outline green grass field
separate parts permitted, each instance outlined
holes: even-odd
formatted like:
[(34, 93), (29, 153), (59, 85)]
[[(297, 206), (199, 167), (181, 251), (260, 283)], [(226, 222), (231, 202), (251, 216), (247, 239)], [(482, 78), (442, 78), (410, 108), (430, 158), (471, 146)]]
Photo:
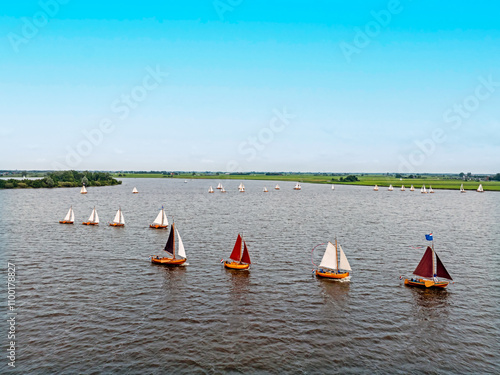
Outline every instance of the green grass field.
[[(500, 191), (500, 181), (463, 181), (460, 179), (443, 178), (438, 176), (426, 176), (416, 179), (400, 179), (389, 176), (381, 175), (356, 175), (360, 181), (354, 182), (340, 182), (339, 178), (344, 176), (333, 176), (334, 182), (331, 176), (312, 174), (298, 174), (276, 175), (253, 174), (243, 175), (230, 175), (222, 174), (218, 175), (199, 173), (193, 176), (191, 172), (183, 174), (174, 175), (173, 178), (186, 179), (207, 179), (226, 180), (230, 179), (243, 180), (296, 181), (303, 183), (332, 184), (339, 185), (343, 184), (350, 185), (374, 186), (376, 184), (380, 187), (387, 187), (392, 184), (396, 190), (403, 185), (408, 188), (412, 185), (418, 190), (424, 184), (428, 189), (430, 185), (434, 189), (442, 189), (459, 190), (463, 182), (465, 190), (476, 190), (481, 182), (485, 191)], [(123, 177), (113, 173), (114, 178), (172, 178), (168, 176), (160, 174), (147, 174), (125, 173)]]

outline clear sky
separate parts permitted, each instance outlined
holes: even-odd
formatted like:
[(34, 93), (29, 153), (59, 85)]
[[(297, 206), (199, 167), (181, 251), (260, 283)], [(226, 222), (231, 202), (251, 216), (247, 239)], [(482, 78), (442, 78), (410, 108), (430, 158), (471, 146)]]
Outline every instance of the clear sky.
[(232, 170), (364, 172), (451, 172), (500, 173), (500, 1), (320, 1), (202, 0), (164, 1), (27, 0), (0, 4), (0, 169), (185, 170)]

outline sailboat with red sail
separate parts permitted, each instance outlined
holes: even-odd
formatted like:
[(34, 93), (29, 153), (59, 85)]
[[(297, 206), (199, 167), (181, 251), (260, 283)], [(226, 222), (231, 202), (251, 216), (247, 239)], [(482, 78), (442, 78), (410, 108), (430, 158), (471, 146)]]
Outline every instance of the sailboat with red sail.
[[(432, 242), (432, 246), (428, 246), (421, 260), (413, 273), (417, 278), (404, 279), (404, 284), (410, 286), (414, 286), (426, 288), (446, 288), (453, 279), (452, 278), (441, 261), (434, 249), (434, 245)], [(443, 278), (448, 280), (438, 280), (438, 277)], [(426, 235), (427, 238), (432, 238), (432, 235)]]
[[(181, 238), (179, 232), (175, 228), (175, 223), (172, 223), (170, 232), (169, 237), (165, 246), (164, 251), (172, 255), (172, 257), (168, 257), (152, 256), (151, 260), (153, 264), (157, 264), (169, 266), (177, 266), (181, 265), (187, 261), (185, 249)], [(176, 253), (175, 238), (175, 234), (177, 234), (178, 242), (178, 249)]]
[(251, 263), (247, 246), (245, 241), (239, 233), (232, 252), (230, 256), (231, 261), (224, 261), (224, 266), (230, 269), (241, 270), (248, 269)]

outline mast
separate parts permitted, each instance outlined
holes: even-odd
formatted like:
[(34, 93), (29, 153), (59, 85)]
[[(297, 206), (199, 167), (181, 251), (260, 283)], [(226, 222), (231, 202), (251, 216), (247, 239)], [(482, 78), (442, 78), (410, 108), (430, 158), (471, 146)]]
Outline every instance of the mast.
[(435, 274), (436, 275), (437, 271), (436, 273), (435, 255), (434, 246), (433, 239), (431, 244), (432, 246), (432, 251), (433, 255), (432, 258), (432, 262), (433, 278)]
[(172, 226), (173, 240), (173, 259), (175, 259), (175, 237), (174, 222), (172, 222)]
[(337, 271), (339, 270), (338, 255), (338, 248), (337, 239), (335, 236), (335, 258), (337, 265)]

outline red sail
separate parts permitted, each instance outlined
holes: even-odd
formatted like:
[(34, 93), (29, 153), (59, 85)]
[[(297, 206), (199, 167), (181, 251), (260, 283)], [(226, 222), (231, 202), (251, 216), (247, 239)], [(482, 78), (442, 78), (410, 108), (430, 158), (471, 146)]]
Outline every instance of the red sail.
[(174, 234), (175, 236), (174, 227), (174, 223), (172, 223), (170, 234), (165, 247), (164, 250), (172, 254), (173, 256), (174, 252)]
[(241, 261), (242, 262), (249, 264), (251, 264), (251, 263), (248, 251), (246, 244), (246, 242), (244, 242), (244, 248), (242, 256)]
[(451, 280), (453, 280), (442, 263), (436, 253), (436, 275), (439, 277), (445, 278)]
[(429, 247), (427, 247), (426, 251), (417, 267), (413, 273), (414, 274), (418, 276), (431, 278), (432, 276), (433, 278), (433, 270), (432, 249)]
[(230, 259), (239, 262), (241, 258), (241, 251), (242, 239), (239, 233), (238, 236), (232, 252), (230, 256)]

